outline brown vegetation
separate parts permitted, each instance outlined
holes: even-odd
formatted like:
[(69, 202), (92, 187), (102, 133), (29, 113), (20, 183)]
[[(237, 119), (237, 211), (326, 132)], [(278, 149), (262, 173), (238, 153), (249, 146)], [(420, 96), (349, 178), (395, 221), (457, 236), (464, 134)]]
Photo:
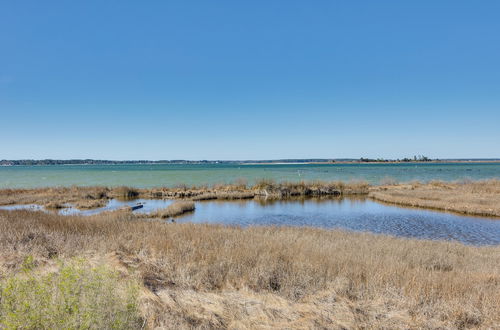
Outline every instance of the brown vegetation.
[(371, 188), (369, 197), (379, 201), (407, 206), (428, 208), (447, 211), (451, 211), (466, 214), (484, 216), (491, 216), (500, 217), (500, 180), (490, 179), (492, 180), (475, 181), (453, 182), (432, 181), (426, 184), (416, 182), (405, 184), (390, 184)]
[(63, 204), (56, 202), (50, 202), (46, 204), (45, 203), (45, 208), (49, 209), (58, 210), (56, 209), (61, 209), (67, 207), (65, 204)]
[(105, 201), (112, 196), (111, 195), (112, 190), (110, 188), (102, 187), (80, 187), (75, 186), (71, 187), (44, 188), (28, 189), (4, 189), (0, 190), (0, 205), (25, 204), (32, 204), (47, 205), (51, 203), (58, 204), (58, 205), (80, 203), (91, 203), (95, 201)]
[(34, 268), (44, 269), (72, 257), (82, 257), (88, 260), (106, 260), (107, 264), (122, 273), (122, 278), (138, 278), (143, 285), (140, 308), (147, 327), (185, 328), (400, 328), (493, 328), (500, 323), (500, 247), (473, 247), (456, 243), (402, 239), (378, 235), (306, 228), (270, 227), (251, 227), (246, 229), (213, 225), (179, 224), (130, 220), (125, 212), (86, 217), (66, 216), (26, 211), (0, 211), (0, 279), (21, 273), (26, 256), (32, 256)]
[(347, 183), (337, 182), (300, 182), (296, 183), (286, 182), (279, 183), (268, 180), (263, 180), (251, 187), (247, 186), (246, 182), (240, 180), (232, 184), (194, 187), (180, 186), (171, 188), (167, 187), (144, 189), (125, 187), (110, 188), (106, 187), (68, 187), (25, 189), (6, 189), (0, 190), (0, 205), (23, 204), (33, 204), (46, 205), (51, 203), (60, 205), (71, 204), (78, 208), (83, 209), (95, 208), (104, 206), (110, 198), (126, 199), (145, 198), (191, 199), (196, 200), (219, 199), (224, 200), (254, 198), (260, 196), (269, 196), (275, 198), (285, 198), (293, 196), (314, 196), (337, 195), (368, 194), (368, 183), (360, 182)]
[(77, 201), (74, 205), (76, 208), (81, 210), (86, 209), (91, 209), (98, 208), (106, 206), (108, 199), (97, 199), (95, 200), (87, 200)]
[(390, 178), (385, 178), (383, 185), (370, 187), (366, 182), (353, 182), (349, 183), (316, 181), (310, 182), (277, 182), (270, 180), (262, 180), (250, 187), (244, 182), (237, 182), (232, 184), (194, 187), (180, 186), (172, 188), (167, 187), (144, 189), (125, 187), (110, 188), (106, 187), (69, 187), (30, 189), (6, 189), (0, 190), (0, 205), (21, 204), (37, 204), (56, 209), (72, 205), (80, 209), (90, 209), (104, 206), (110, 198), (128, 199), (137, 198), (151, 198), (205, 200), (217, 199), (222, 200), (244, 199), (264, 197), (272, 199), (286, 199), (296, 197), (347, 196), (368, 196), (379, 201), (415, 207), (422, 207), (475, 215), (500, 217), (500, 180), (493, 180), (457, 182), (448, 182), (434, 181), (426, 184), (418, 182), (399, 184)]
[(243, 191), (226, 191), (228, 192), (220, 191), (222, 192), (215, 191), (217, 192), (209, 193), (203, 193), (199, 195), (197, 195), (191, 198), (191, 199), (195, 201), (208, 200), (212, 200), (217, 199), (224, 200), (247, 199), (255, 198), (256, 196), (255, 192)]
[(121, 186), (123, 187), (118, 187), (113, 189), (112, 192), (113, 196), (117, 198), (130, 199), (136, 198), (138, 197), (140, 193), (137, 189), (129, 187)]
[(173, 188), (156, 188), (145, 190), (141, 196), (157, 198), (187, 198), (195, 200), (220, 199), (242, 199), (263, 196), (275, 198), (286, 198), (294, 196), (303, 196), (307, 197), (332, 195), (337, 196), (344, 195), (367, 194), (369, 189), (368, 183), (364, 182), (350, 182), (352, 183), (313, 181), (309, 182), (305, 181), (299, 182), (277, 182), (273, 180), (261, 180), (249, 188), (244, 182), (238, 182), (231, 184), (218, 184), (211, 187), (204, 186), (200, 187), (192, 187), (180, 186)]
[(140, 217), (145, 217), (160, 218), (164, 219), (181, 215), (185, 213), (195, 211), (195, 203), (191, 201), (176, 201), (164, 209), (161, 209), (151, 213), (147, 214), (134, 214), (135, 216)]

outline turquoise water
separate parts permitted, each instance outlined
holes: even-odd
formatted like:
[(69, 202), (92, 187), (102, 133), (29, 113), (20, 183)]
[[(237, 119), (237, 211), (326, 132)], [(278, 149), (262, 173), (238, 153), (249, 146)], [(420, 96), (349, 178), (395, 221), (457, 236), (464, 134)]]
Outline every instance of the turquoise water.
[(378, 183), (389, 178), (402, 182), (414, 180), (427, 181), (435, 179), (449, 181), (468, 179), (472, 180), (494, 178), (500, 178), (500, 163), (410, 163), (406, 164), (320, 164), (238, 165), (219, 164), (201, 165), (160, 164), (146, 165), (62, 165), (40, 166), (0, 166), (0, 188), (24, 188), (54, 186), (87, 185), (99, 185), (114, 186), (125, 185), (139, 187), (172, 186), (181, 184), (192, 185), (227, 183), (243, 178), (250, 184), (261, 178), (273, 179), (279, 181), (322, 180), (340, 180), (344, 181), (359, 180), (365, 180), (371, 183)]

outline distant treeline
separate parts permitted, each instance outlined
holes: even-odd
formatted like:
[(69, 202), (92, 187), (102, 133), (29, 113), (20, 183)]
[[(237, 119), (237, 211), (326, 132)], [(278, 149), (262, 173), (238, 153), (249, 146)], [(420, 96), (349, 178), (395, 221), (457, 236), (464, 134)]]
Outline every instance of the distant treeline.
[[(384, 159), (380, 158), (376, 159), (364, 158), (360, 158), (360, 162), (424, 162), (433, 161), (432, 159), (422, 155), (418, 155), (417, 157), (416, 155), (412, 157), (414, 158), (408, 158), (406, 157), (402, 159)], [(434, 161), (437, 161), (439, 159), (435, 159)]]
[(484, 159), (432, 159), (422, 155), (409, 158), (406, 157), (401, 159), (367, 158), (362, 157), (358, 159), (343, 158), (341, 159), (291, 159), (265, 160), (158, 160), (154, 161), (150, 160), (124, 160), (120, 161), (116, 160), (75, 159), (63, 160), (48, 159), (38, 160), (27, 159), (23, 160), (0, 160), (0, 166), (4, 166), (23, 165), (27, 166), (36, 165), (109, 165), (132, 164), (253, 164), (306, 163), (341, 163), (345, 162), (362, 163), (366, 163), (413, 162), (448, 161), (500, 161), (496, 158)]
[(241, 161), (237, 160), (233, 161), (223, 160), (159, 160), (155, 161), (149, 160), (126, 160), (122, 161), (112, 160), (78, 159), (62, 160), (49, 159), (37, 160), (29, 159), (27, 160), (0, 160), (0, 165), (53, 165), (108, 165), (131, 164), (230, 164), (253, 163), (291, 163), (334, 162), (334, 160), (326, 159), (293, 159), (271, 160), (247, 160)]
[(160, 160), (156, 161), (146, 160), (123, 160), (125, 161), (110, 160), (79, 159), (61, 160), (50, 159), (36, 160), (31, 160), (0, 160), (0, 165), (106, 165), (129, 164), (191, 164), (218, 163), (217, 161), (212, 161), (202, 160), (198, 161), (178, 160)]

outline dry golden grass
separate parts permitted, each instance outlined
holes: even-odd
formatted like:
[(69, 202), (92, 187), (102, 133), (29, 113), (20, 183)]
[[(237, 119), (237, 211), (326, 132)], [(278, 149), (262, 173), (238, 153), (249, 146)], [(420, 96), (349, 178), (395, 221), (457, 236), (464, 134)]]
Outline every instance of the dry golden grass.
[(213, 193), (205, 193), (192, 197), (191, 199), (195, 201), (208, 200), (212, 200), (216, 199), (225, 200), (248, 199), (255, 198), (256, 196), (255, 192), (237, 191), (226, 191), (228, 192), (221, 191), (217, 191)]
[(66, 203), (70, 204), (75, 203), (91, 203), (97, 201), (107, 201), (113, 191), (109, 188), (103, 187), (75, 187), (38, 188), (34, 189), (4, 189), (0, 190), (0, 205), (21, 204), (32, 204), (47, 205), (52, 203), (61, 205)]
[(45, 203), (45, 208), (54, 210), (61, 209), (66, 207), (65, 205), (57, 202), (50, 202), (46, 204)]
[(162, 219), (178, 216), (188, 212), (191, 212), (195, 210), (195, 203), (192, 201), (176, 201), (164, 209), (161, 209), (151, 213), (147, 214), (134, 214), (134, 216), (141, 217), (160, 218), (164, 218)]
[(246, 229), (213, 225), (177, 224), (131, 220), (125, 213), (110, 214), (88, 217), (66, 216), (26, 211), (0, 211), (0, 278), (18, 274), (27, 255), (31, 255), (37, 267), (47, 267), (56, 260), (80, 256), (89, 260), (103, 258), (124, 277), (138, 277), (144, 286), (140, 306), (147, 328), (318, 328), (341, 329), (366, 328), (495, 328), (500, 322), (500, 247), (473, 247), (456, 243), (402, 239), (378, 235), (306, 228), (270, 227), (251, 227)]
[(23, 204), (58, 205), (71, 204), (80, 209), (98, 208), (104, 206), (110, 198), (126, 199), (145, 198), (191, 199), (195, 200), (218, 199), (224, 200), (254, 198), (260, 196), (269, 196), (275, 198), (287, 198), (293, 196), (314, 196), (368, 194), (369, 184), (362, 182), (343, 183), (339, 182), (299, 182), (295, 183), (287, 182), (277, 183), (273, 181), (261, 181), (249, 188), (246, 183), (241, 180), (235, 183), (222, 185), (191, 187), (184, 186), (143, 189), (127, 187), (80, 187), (76, 186), (70, 187), (43, 188), (29, 189), (6, 189), (0, 190), (0, 205)]
[(73, 205), (78, 209), (91, 209), (98, 208), (106, 206), (106, 205), (108, 201), (107, 199), (97, 199), (95, 200), (84, 200), (78, 201)]
[(339, 195), (345, 195), (368, 194), (369, 184), (363, 181), (358, 181), (347, 183), (339, 181), (319, 181), (283, 182), (276, 182), (273, 180), (259, 180), (252, 189), (259, 191), (260, 195), (269, 195), (282, 197), (293, 196), (306, 196)]
[(139, 190), (138, 190), (134, 188), (122, 186), (123, 187), (117, 187), (112, 190), (114, 197), (128, 199), (137, 198), (140, 194)]
[(407, 206), (428, 208), (455, 212), (473, 215), (500, 217), (500, 180), (492, 180), (456, 182), (452, 183), (439, 181), (433, 181), (426, 184), (416, 182), (405, 184), (393, 184), (376, 187), (372, 187), (369, 196), (373, 199), (389, 203), (393, 203)]
[(261, 180), (251, 187), (242, 182), (226, 185), (216, 185), (212, 187), (187, 187), (138, 189), (127, 187), (110, 188), (106, 187), (69, 187), (30, 189), (6, 189), (0, 190), (0, 205), (19, 204), (34, 204), (45, 205), (49, 208), (59, 208), (69, 204), (81, 209), (86, 209), (102, 207), (108, 202), (109, 198), (164, 198), (202, 200), (217, 199), (224, 200), (254, 198), (264, 196), (270, 198), (279, 199), (303, 196), (344, 196), (367, 195), (379, 201), (409, 206), (430, 208), (474, 215), (495, 216), (500, 216), (500, 180), (473, 181), (449, 183), (436, 181), (425, 184), (417, 182), (405, 184), (398, 184), (387, 178), (384, 185), (371, 187), (365, 182), (284, 182), (278, 183), (271, 180)]
[(277, 198), (288, 198), (294, 196), (308, 196), (345, 195), (368, 194), (369, 185), (365, 182), (353, 182), (349, 183), (337, 182), (308, 181), (296, 182), (276, 182), (272, 180), (261, 180), (249, 188), (244, 182), (239, 182), (231, 184), (218, 184), (211, 187), (204, 186), (196, 187), (179, 186), (174, 188), (156, 188), (145, 190), (141, 196), (148, 198), (187, 198), (195, 200), (221, 199), (225, 200), (250, 198), (262, 196)]

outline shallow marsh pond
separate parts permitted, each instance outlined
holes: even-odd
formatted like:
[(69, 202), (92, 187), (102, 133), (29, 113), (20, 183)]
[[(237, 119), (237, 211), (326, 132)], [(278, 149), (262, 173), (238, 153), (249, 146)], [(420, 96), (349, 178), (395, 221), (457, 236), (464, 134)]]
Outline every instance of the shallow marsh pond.
[[(309, 199), (285, 200), (260, 200), (256, 199), (235, 201), (220, 201), (216, 200), (196, 202), (196, 210), (176, 218), (176, 222), (211, 223), (242, 226), (264, 225), (293, 226), (308, 226), (332, 229), (336, 228), (357, 231), (363, 231), (402, 237), (439, 240), (452, 240), (474, 245), (495, 245), (500, 244), (500, 219), (493, 219), (458, 215), (450, 213), (386, 205), (368, 199), (328, 198), (321, 199), (313, 198)], [(72, 214), (90, 215), (134, 205), (138, 203), (143, 203), (144, 207), (133, 212), (144, 213), (151, 212), (166, 207), (175, 201), (171, 200), (153, 200), (139, 199), (126, 201), (112, 200), (103, 208), (81, 211), (74, 208), (61, 209), (58, 213), (67, 215)], [(14, 205), (0, 207), (0, 209), (11, 209), (28, 208), (36, 210), (44, 209), (34, 205)]]

